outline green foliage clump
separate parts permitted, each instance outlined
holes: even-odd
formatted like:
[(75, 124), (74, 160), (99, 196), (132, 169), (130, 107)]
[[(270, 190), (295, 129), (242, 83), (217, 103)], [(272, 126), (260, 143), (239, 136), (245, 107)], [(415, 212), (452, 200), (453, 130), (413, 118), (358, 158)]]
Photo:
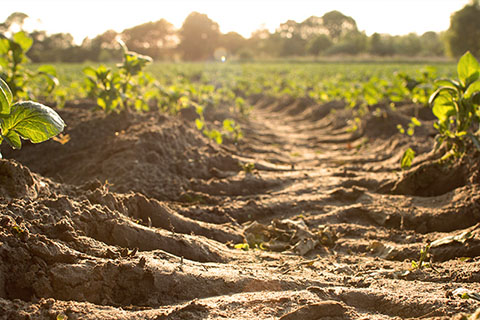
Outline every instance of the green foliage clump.
[(153, 82), (153, 78), (142, 71), (147, 65), (152, 62), (151, 58), (128, 50), (123, 44), (123, 60), (122, 64), (118, 65), (119, 70), (115, 71), (103, 65), (100, 66), (96, 69), (92, 67), (87, 67), (82, 71), (87, 75), (86, 82), (87, 89), (90, 97), (97, 99), (97, 103), (105, 112), (109, 112), (113, 110), (121, 110), (134, 107), (137, 111), (149, 109), (147, 101), (155, 96), (156, 92), (152, 90), (148, 90), (148, 86)]
[(13, 34), (10, 39), (0, 33), (0, 77), (6, 82), (10, 89), (14, 98), (30, 98), (32, 94), (29, 91), (28, 85), (34, 78), (41, 77), (45, 80), (46, 86), (43, 90), (50, 94), (58, 84), (55, 67), (48, 65), (41, 65), (36, 71), (32, 71), (26, 68), (26, 65), (29, 61), (27, 54), (33, 43), (33, 39), (28, 34), (22, 31)]
[(434, 125), (438, 132), (437, 141), (435, 148), (437, 151), (441, 146), (446, 145), (447, 151), (443, 158), (451, 156), (460, 157), (465, 153), (467, 140), (472, 141), (476, 148), (480, 150), (480, 144), (479, 140), (480, 132), (479, 128), (480, 122), (480, 64), (470, 52), (466, 52), (459, 61), (457, 67), (458, 79), (443, 79), (436, 82), (440, 87), (431, 95), (430, 102), (434, 114), (438, 119)]

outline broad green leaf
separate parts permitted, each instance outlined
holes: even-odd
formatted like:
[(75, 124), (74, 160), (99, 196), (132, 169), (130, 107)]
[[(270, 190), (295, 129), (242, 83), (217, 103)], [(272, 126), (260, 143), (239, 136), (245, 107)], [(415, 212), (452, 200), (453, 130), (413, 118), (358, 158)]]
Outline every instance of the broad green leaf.
[(453, 103), (451, 99), (446, 95), (439, 95), (435, 100), (434, 105), (432, 109), (433, 114), (442, 122), (446, 121), (450, 116), (455, 114), (455, 108)]
[(42, 66), (38, 67), (37, 71), (43, 74), (47, 74), (51, 75), (55, 77), (57, 76), (56, 68), (54, 66), (50, 65), (40, 65)]
[(454, 89), (457, 88), (457, 89), (461, 89), (461, 88), (460, 84), (456, 81), (452, 79), (439, 79), (433, 82), (440, 87), (450, 87)]
[(22, 31), (15, 33), (13, 36), (13, 40), (22, 48), (23, 52), (25, 52), (29, 50), (33, 43), (33, 39), (27, 35), (24, 31)]
[(441, 87), (440, 87), (431, 94), (428, 101), (429, 105), (433, 105), (435, 101), (438, 97), (447, 95), (447, 93), (449, 93), (453, 95), (457, 95), (458, 93), (457, 89), (454, 88), (450, 86), (443, 86)]
[(21, 140), (19, 134), (14, 131), (8, 131), (7, 135), (3, 136), (7, 142), (12, 148), (16, 149), (20, 149), (22, 144), (21, 145)]
[(92, 79), (96, 79), (97, 77), (96, 70), (92, 67), (88, 66), (83, 69), (83, 73), (92, 78)]
[(33, 143), (39, 143), (45, 141), (63, 131), (65, 125), (63, 120), (61, 118), (53, 109), (38, 103), (30, 101), (16, 103), (12, 106), (10, 116), (1, 118), (2, 126), (2, 132), (5, 137), (14, 137), (14, 135), (9, 133), (12, 131), (24, 138), (29, 140)]
[(472, 54), (468, 50), (460, 59), (457, 66), (457, 70), (459, 79), (462, 84), (465, 88), (469, 86), (469, 84), (475, 81), (479, 78), (480, 66), (478, 62)]
[(412, 163), (413, 160), (415, 156), (415, 152), (410, 148), (408, 148), (404, 153), (401, 159), (401, 168), (404, 169), (411, 167)]
[(10, 107), (12, 102), (13, 96), (11, 91), (9, 87), (5, 81), (1, 78), (0, 79), (0, 114), (9, 114), (10, 112)]
[(468, 99), (469, 98), (475, 93), (478, 92), (480, 92), (480, 80), (478, 80), (469, 85), (469, 86), (464, 94), (464, 98)]

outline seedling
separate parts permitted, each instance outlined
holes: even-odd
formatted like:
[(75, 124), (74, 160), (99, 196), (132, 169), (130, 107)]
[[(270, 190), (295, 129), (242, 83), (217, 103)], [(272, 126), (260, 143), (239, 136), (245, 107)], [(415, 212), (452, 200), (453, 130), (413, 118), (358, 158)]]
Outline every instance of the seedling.
[(110, 112), (117, 109), (121, 110), (133, 107), (139, 111), (149, 109), (147, 102), (149, 99), (154, 97), (156, 93), (150, 90), (143, 90), (154, 80), (146, 75), (142, 71), (149, 62), (153, 61), (150, 57), (141, 55), (128, 50), (125, 45), (121, 42), (123, 50), (123, 60), (122, 64), (118, 65), (119, 70), (115, 71), (103, 65), (100, 66), (96, 69), (91, 67), (84, 68), (83, 73), (87, 76), (86, 83), (87, 89), (90, 97), (97, 99), (97, 104), (106, 112)]
[(255, 169), (255, 163), (242, 163), (240, 162), (239, 164), (243, 171), (247, 174), (252, 174)]
[(239, 140), (243, 138), (243, 133), (239, 125), (232, 119), (225, 119), (223, 122), (223, 128), (227, 133), (228, 134), (232, 136), (235, 143), (238, 143)]
[(420, 255), (418, 261), (412, 260), (411, 265), (411, 270), (419, 269), (420, 270), (424, 268), (430, 268), (435, 271), (436, 271), (432, 264), (432, 259), (431, 255), (429, 251), (431, 247), (431, 243), (427, 243), (420, 251)]
[(0, 78), (0, 144), (5, 140), (13, 149), (20, 149), (22, 145), (21, 138), (29, 140), (33, 143), (39, 143), (47, 140), (62, 132), (65, 126), (64, 122), (58, 114), (52, 109), (44, 105), (31, 101), (27, 101), (12, 103), (13, 95), (9, 87), (5, 81)]
[(241, 115), (246, 117), (251, 112), (252, 108), (244, 99), (240, 97), (236, 97), (235, 100), (235, 106), (238, 111)]
[(480, 150), (480, 144), (479, 140), (480, 132), (479, 128), (480, 120), (480, 64), (470, 52), (466, 52), (460, 59), (457, 66), (458, 80), (443, 79), (436, 82), (440, 86), (431, 96), (429, 102), (432, 106), (432, 110), (434, 114), (438, 119), (434, 125), (438, 132), (436, 140), (435, 151), (445, 144), (447, 148), (447, 152), (443, 156), (442, 160), (452, 156), (457, 158), (463, 155), (466, 150), (466, 140), (470, 139), (478, 150)]
[[(203, 113), (204, 108), (196, 103), (192, 102), (196, 107), (196, 112), (199, 118), (195, 119), (196, 128), (201, 131), (205, 136), (214, 141), (218, 144), (223, 144), (223, 136), (221, 132), (215, 129), (210, 129), (207, 125)], [(223, 127), (228, 133), (232, 134), (235, 141), (238, 141), (243, 135), (239, 127), (240, 126), (235, 125), (234, 121), (230, 119), (226, 119), (223, 123)]]
[(414, 159), (415, 155), (414, 149), (408, 148), (404, 153), (401, 159), (401, 168), (403, 169), (407, 169), (411, 167), (413, 159)]

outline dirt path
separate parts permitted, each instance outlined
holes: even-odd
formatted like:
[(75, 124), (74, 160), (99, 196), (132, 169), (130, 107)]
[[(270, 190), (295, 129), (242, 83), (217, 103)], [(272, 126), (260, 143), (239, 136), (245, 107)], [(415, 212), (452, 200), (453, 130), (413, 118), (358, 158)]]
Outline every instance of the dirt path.
[[(16, 158), (19, 162), (4, 159), (0, 163), (1, 192), (0, 237), (0, 319), (57, 319), (58, 314), (73, 319), (394, 319), (403, 318), (448, 319), (460, 313), (472, 313), (479, 305), (473, 300), (464, 300), (452, 295), (458, 287), (479, 292), (480, 270), (480, 205), (478, 157), (446, 171), (428, 160), (432, 137), (428, 115), (414, 140), (417, 153), (421, 154), (409, 174), (398, 172), (398, 163), (404, 149), (413, 140), (397, 132), (396, 124), (408, 124), (411, 107), (406, 105), (396, 114), (380, 106), (379, 114), (367, 116), (356, 131), (349, 132), (351, 114), (339, 103), (316, 105), (307, 100), (275, 100), (263, 98), (258, 100), (249, 120), (236, 119), (242, 123), (245, 139), (238, 144), (214, 145), (180, 118), (168, 118), (157, 114), (92, 116), (82, 104), (69, 106), (61, 113), (67, 122), (70, 141), (64, 145), (52, 142), (41, 145), (28, 145), (19, 153), (4, 152), (7, 158)], [(420, 250), (429, 242), (453, 235), (463, 235), (455, 240), (434, 243), (429, 251), (433, 268), (412, 269), (411, 260), (419, 260)], [(233, 246), (247, 242), (251, 249), (241, 250)]]

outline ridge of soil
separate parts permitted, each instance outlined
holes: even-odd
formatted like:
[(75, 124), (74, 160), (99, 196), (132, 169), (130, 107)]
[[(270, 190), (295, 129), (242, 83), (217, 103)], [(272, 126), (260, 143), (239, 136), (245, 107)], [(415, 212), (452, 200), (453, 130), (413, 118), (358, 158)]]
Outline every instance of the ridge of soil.
[[(456, 165), (438, 164), (430, 151), (434, 135), (431, 114), (418, 106), (403, 105), (394, 112), (383, 105), (374, 106), (377, 111), (364, 118), (357, 131), (349, 132), (351, 113), (340, 101), (319, 105), (308, 99), (275, 99), (257, 96), (252, 114), (246, 119), (221, 111), (207, 110), (212, 123), (226, 116), (235, 117), (246, 137), (238, 143), (228, 140), (220, 146), (209, 140), (194, 128), (188, 109), (175, 118), (154, 112), (139, 114), (125, 112), (106, 115), (89, 111), (91, 104), (73, 101), (59, 112), (68, 125), (65, 131), (70, 140), (63, 145), (53, 140), (37, 145), (26, 143), (21, 151), (1, 150), (5, 158), (0, 161), (0, 319), (55, 319), (62, 315), (72, 319), (386, 319), (410, 318), (441, 319), (460, 318), (462, 313), (473, 313), (479, 303), (454, 296), (453, 291), (461, 287), (478, 293), (480, 278), (480, 154), (472, 151)], [(397, 132), (397, 123), (406, 127), (414, 113), (419, 113), (423, 123), (412, 138)], [(410, 261), (419, 259), (420, 250), (428, 243), (433, 243), (429, 251), (432, 268), (412, 269)], [(413, 147), (418, 156), (408, 172), (399, 172), (399, 161), (406, 147)], [(435, 240), (459, 235), (441, 242)]]

